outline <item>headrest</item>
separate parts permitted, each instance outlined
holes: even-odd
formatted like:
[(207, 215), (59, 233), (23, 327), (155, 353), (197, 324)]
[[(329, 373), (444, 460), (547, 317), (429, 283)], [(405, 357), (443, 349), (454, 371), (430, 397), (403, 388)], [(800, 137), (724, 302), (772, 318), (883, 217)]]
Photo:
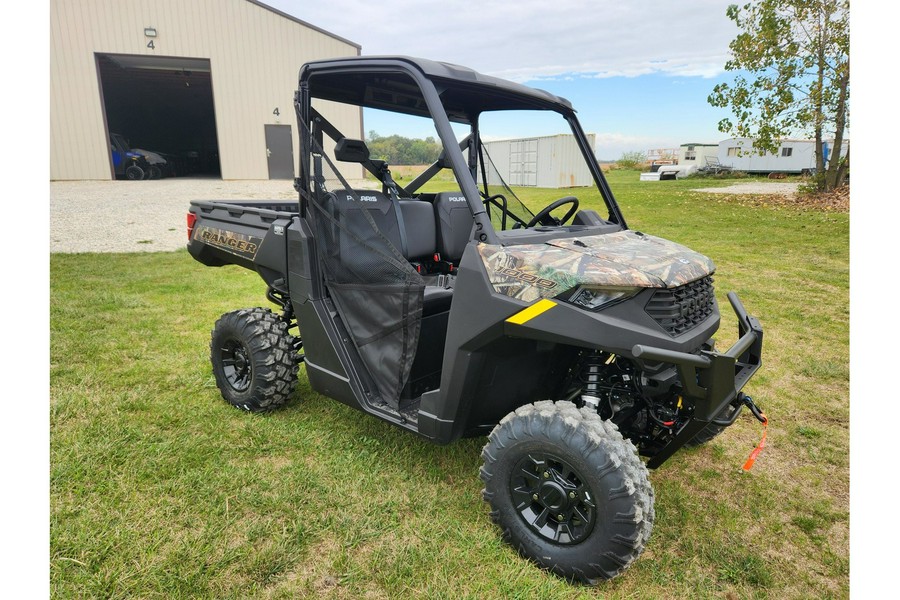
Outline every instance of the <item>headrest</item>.
[(379, 191), (371, 190), (342, 190), (335, 190), (331, 193), (340, 206), (342, 210), (363, 210), (376, 211), (382, 214), (387, 214), (387, 212), (393, 208), (393, 204), (389, 198)]
[(471, 214), (465, 197), (461, 191), (454, 192), (441, 192), (435, 195), (433, 204), (437, 209), (437, 213), (440, 219), (449, 223), (450, 214), (451, 210), (457, 209), (461, 209), (465, 210), (467, 214)]
[(369, 159), (369, 150), (364, 141), (360, 140), (343, 138), (337, 142), (335, 149), (335, 158), (340, 161), (347, 162), (363, 163)]
[(442, 203), (446, 202), (455, 203), (461, 206), (468, 207), (464, 194), (460, 191), (455, 191), (453, 192), (440, 192), (435, 194), (434, 203)]

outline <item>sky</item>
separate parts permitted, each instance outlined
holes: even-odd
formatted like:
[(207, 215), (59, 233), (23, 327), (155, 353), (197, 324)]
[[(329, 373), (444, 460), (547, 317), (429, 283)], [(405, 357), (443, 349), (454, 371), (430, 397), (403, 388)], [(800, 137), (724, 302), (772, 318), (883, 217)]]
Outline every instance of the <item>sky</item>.
[[(729, 113), (710, 106), (706, 100), (716, 83), (733, 79), (723, 68), (728, 58), (728, 45), (738, 31), (724, 13), (732, 0), (692, 0), (688, 2), (583, 0), (535, 0), (464, 2), (453, 0), (383, 0), (379, 2), (352, 0), (264, 0), (267, 4), (362, 46), (362, 55), (403, 54), (458, 64), (489, 74), (550, 91), (573, 102), (585, 131), (596, 135), (596, 152), (599, 159), (619, 159), (624, 152), (676, 147), (685, 143), (716, 143), (728, 137), (717, 130), (717, 123)], [(433, 130), (400, 130), (386, 117), (366, 111), (364, 129), (417, 137), (433, 135)]]

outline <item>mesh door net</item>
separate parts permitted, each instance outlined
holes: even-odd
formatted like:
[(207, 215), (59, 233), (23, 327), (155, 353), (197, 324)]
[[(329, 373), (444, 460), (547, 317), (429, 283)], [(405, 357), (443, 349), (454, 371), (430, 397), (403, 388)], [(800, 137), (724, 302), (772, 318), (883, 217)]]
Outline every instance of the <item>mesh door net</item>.
[(398, 248), (404, 245), (405, 238), (399, 204), (381, 192), (352, 188), (306, 128), (302, 127), (310, 143), (311, 153), (310, 193), (300, 192), (307, 202), (316, 238), (317, 252), (322, 263), (328, 291), (361, 359), (377, 389), (371, 390), (391, 407), (398, 409), (400, 394), (409, 377), (419, 338), (425, 282)]

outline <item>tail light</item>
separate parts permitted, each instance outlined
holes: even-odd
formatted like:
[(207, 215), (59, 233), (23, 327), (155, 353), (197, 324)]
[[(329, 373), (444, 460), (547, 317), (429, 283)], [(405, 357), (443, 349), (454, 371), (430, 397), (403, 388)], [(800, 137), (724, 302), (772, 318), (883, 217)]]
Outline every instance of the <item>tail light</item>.
[(191, 212), (187, 212), (187, 229), (188, 241), (192, 240), (192, 235), (195, 224), (197, 219), (197, 215)]

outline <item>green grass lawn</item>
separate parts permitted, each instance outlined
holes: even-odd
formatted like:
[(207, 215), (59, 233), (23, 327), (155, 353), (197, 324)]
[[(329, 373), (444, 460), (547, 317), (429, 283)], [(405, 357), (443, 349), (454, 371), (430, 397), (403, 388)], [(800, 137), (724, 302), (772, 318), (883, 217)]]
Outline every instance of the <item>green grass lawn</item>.
[[(51, 514), (50, 572), (53, 597), (380, 598), (411, 597), (462, 598), (843, 598), (849, 596), (849, 215), (743, 204), (729, 197), (692, 192), (691, 187), (729, 184), (725, 181), (639, 182), (637, 172), (612, 171), (609, 178), (631, 228), (677, 241), (712, 257), (717, 265), (716, 288), (723, 315), (720, 346), (734, 342), (737, 328), (724, 294), (734, 289), (765, 328), (764, 365), (747, 389), (770, 417), (768, 444), (750, 474), (739, 469), (761, 435), (761, 426), (747, 414), (707, 447), (680, 452), (650, 477), (656, 491), (657, 522), (645, 553), (623, 576), (596, 588), (573, 586), (534, 567), (501, 542), (480, 495), (478, 472), (483, 437), (440, 447), (311, 392), (301, 366), (299, 389), (287, 407), (270, 415), (243, 414), (224, 403), (214, 384), (208, 358), (209, 331), (220, 313), (265, 303), (263, 282), (256, 274), (236, 267), (206, 268), (185, 253), (51, 255)], [(547, 190), (546, 201), (573, 191)], [(585, 197), (582, 206), (596, 206), (600, 199)]]

